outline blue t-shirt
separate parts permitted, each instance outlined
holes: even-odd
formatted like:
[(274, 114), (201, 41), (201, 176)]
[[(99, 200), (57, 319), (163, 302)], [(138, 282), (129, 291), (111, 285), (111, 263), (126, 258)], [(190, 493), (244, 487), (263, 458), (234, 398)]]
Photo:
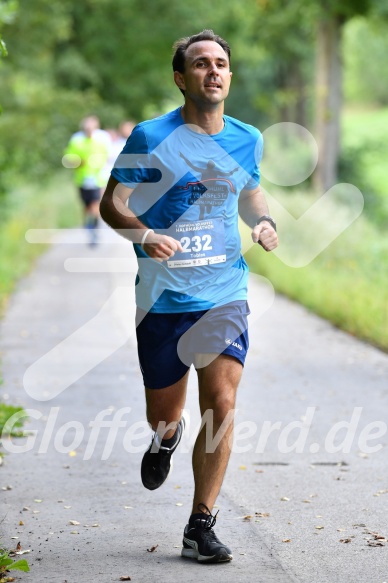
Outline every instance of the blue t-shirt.
[(253, 189), (258, 186), (260, 178), (258, 165), (262, 155), (263, 139), (258, 129), (225, 115), (223, 130), (215, 135), (205, 134), (199, 127), (185, 124), (179, 108), (163, 116), (141, 123), (134, 129), (112, 171), (112, 177), (135, 191), (129, 197), (128, 206), (145, 225), (159, 233), (169, 235), (181, 241), (184, 251), (175, 254), (170, 260), (160, 263), (148, 257), (139, 244), (134, 244), (139, 266), (136, 289), (136, 304), (148, 312), (171, 313), (204, 310), (236, 300), (245, 300), (247, 296), (248, 267), (242, 255), (238, 223), (238, 198), (242, 189)]

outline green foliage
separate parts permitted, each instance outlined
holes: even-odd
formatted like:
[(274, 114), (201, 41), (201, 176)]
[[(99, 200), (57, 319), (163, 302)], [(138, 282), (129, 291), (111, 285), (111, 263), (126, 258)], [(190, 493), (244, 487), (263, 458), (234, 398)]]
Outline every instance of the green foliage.
[(345, 110), (343, 117), (343, 137), (342, 152), (340, 162), (340, 180), (354, 184), (362, 191), (365, 201), (364, 214), (380, 227), (385, 228), (388, 224), (388, 199), (386, 193), (386, 161), (388, 157), (388, 143), (386, 139), (386, 129), (388, 125), (388, 108), (382, 109), (365, 108), (349, 108)]
[(387, 24), (381, 21), (369, 20), (365, 18), (355, 18), (348, 23), (344, 30), (344, 54), (345, 64), (344, 87), (345, 96), (348, 102), (359, 103), (365, 102), (380, 105), (388, 105), (388, 63), (387, 59), (388, 45)]
[(5, 56), (8, 54), (5, 42), (0, 38), (0, 56), (4, 57)]
[(72, 184), (70, 171), (63, 170), (62, 173), (56, 175), (49, 180), (47, 178), (43, 186), (36, 184), (15, 188), (7, 198), (4, 216), (0, 230), (0, 246), (2, 250), (2, 260), (0, 264), (0, 315), (5, 309), (8, 296), (12, 291), (18, 279), (27, 273), (31, 268), (35, 259), (44, 251), (44, 245), (34, 245), (27, 242), (25, 238), (26, 231), (31, 228), (63, 228), (77, 225), (81, 223), (80, 205), (77, 199), (77, 193)]
[[(7, 0), (9, 1), (0, 0), (0, 31), (3, 24), (12, 22), (14, 16), (15, 16), (17, 8), (17, 0)], [(8, 56), (8, 52), (6, 44), (2, 37), (0, 32), (0, 57), (4, 57)], [(2, 112), (2, 107), (0, 104), (0, 115)]]
[[(173, 42), (178, 38), (209, 27), (228, 39), (232, 47), (233, 82), (226, 113), (261, 127), (280, 121), (295, 121), (310, 128), (313, 108), (314, 47), (317, 20), (334, 12), (348, 18), (353, 14), (368, 11), (383, 14), (382, 0), (363, 0), (342, 2), (297, 0), (286, 4), (280, 0), (213, 0), (211, 12), (207, 0), (198, 0), (195, 6), (175, 0), (160, 0), (150, 3), (139, 0), (118, 0), (114, 3), (107, 0), (18, 0), (0, 1), (0, 21), (9, 52), (9, 57), (1, 62), (2, 89), (1, 96), (4, 112), (0, 122), (0, 198), (13, 187), (15, 175), (40, 179), (51, 170), (60, 168), (63, 150), (70, 135), (77, 129), (80, 118), (90, 113), (99, 115), (104, 126), (114, 127), (124, 118), (140, 119), (163, 112), (171, 103), (180, 104), (182, 99), (172, 80), (171, 61)], [(381, 84), (380, 96), (384, 96), (385, 76), (374, 75), (374, 82)], [(352, 50), (353, 54), (369, 52)]]
[[(9, 419), (16, 413), (25, 411), (22, 407), (17, 407), (3, 403), (0, 403), (0, 436), (4, 437), (3, 432), (4, 427), (8, 419)], [(14, 428), (19, 428), (23, 426), (23, 421), (19, 418), (13, 425)], [(15, 432), (13, 429), (9, 435), (19, 437), (23, 435), (23, 432), (16, 430)], [(25, 420), (25, 416), (23, 416), (23, 420)]]
[[(388, 272), (383, 268), (388, 252), (388, 238), (382, 236), (365, 217), (361, 217), (306, 267), (298, 268), (289, 267), (272, 254), (267, 254), (256, 248), (251, 249), (246, 256), (251, 270), (268, 278), (278, 292), (282, 293), (304, 305), (316, 313), (329, 320), (339, 327), (388, 351), (388, 313), (386, 309), (386, 291), (388, 287)], [(304, 193), (282, 193), (275, 195), (288, 208), (292, 207), (296, 211), (306, 208), (308, 201), (312, 204), (315, 198)], [(284, 245), (288, 234), (280, 234), (280, 238)]]
[[(382, 109), (357, 108), (345, 110), (343, 118), (343, 149), (341, 157), (341, 180), (356, 185), (363, 194), (365, 202), (363, 215), (353, 224), (308, 266), (301, 268), (288, 267), (272, 254), (266, 254), (257, 249), (252, 249), (247, 256), (252, 270), (268, 278), (277, 290), (303, 304), (341, 328), (388, 351), (388, 319), (387, 304), (388, 272), (386, 268), (386, 258), (388, 254), (388, 239), (386, 227), (388, 223), (388, 199), (386, 195), (386, 161), (388, 157), (388, 144), (385, 136), (388, 125), (388, 108)], [(315, 200), (313, 195), (297, 187), (277, 192), (276, 196), (294, 216), (300, 216)], [(281, 244), (286, 245), (287, 233), (280, 233)], [(275, 196), (274, 186), (267, 185), (268, 190)], [(333, 207), (333, 218), (339, 210)]]
[(25, 572), (29, 572), (30, 570), (28, 563), (25, 559), (17, 560), (16, 561), (10, 557), (10, 552), (0, 548), (0, 583), (4, 582), (5, 583), (10, 580), (5, 575), (7, 571), (12, 570), (19, 570)]

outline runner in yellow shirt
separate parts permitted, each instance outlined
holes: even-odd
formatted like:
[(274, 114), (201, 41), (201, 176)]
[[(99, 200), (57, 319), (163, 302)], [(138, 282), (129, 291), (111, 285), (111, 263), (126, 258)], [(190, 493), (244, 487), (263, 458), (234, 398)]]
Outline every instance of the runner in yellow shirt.
[(103, 172), (109, 153), (109, 135), (104, 131), (99, 128), (99, 119), (95, 116), (88, 116), (81, 121), (81, 130), (72, 136), (65, 151), (63, 162), (66, 167), (74, 169), (74, 181), (79, 190), (80, 197), (84, 207), (84, 225), (90, 232), (90, 244), (94, 246), (97, 242), (97, 230), (99, 215), (99, 204), (102, 190), (105, 186), (105, 181)]

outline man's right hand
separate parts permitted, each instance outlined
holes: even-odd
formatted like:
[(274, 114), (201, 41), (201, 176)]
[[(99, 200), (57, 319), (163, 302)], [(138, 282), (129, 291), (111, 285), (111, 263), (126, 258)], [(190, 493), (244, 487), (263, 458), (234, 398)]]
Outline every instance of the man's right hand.
[(151, 232), (147, 236), (146, 241), (143, 246), (144, 251), (146, 252), (148, 256), (157, 261), (161, 262), (166, 260), (170, 258), (174, 255), (176, 251), (183, 251), (181, 243), (177, 240), (169, 236), (165, 235), (161, 235)]

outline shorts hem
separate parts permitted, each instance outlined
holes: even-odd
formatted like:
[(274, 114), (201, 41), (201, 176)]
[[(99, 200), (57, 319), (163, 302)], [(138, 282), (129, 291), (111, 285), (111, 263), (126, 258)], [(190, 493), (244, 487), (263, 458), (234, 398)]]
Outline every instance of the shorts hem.
[(171, 379), (170, 379), (166, 382), (162, 382), (160, 379), (159, 382), (153, 383), (146, 383), (145, 379), (143, 377), (144, 386), (146, 389), (153, 390), (161, 390), (170, 386), (176, 383), (182, 379), (185, 375), (189, 369), (191, 367), (187, 367), (187, 368), (183, 374), (181, 374), (177, 375), (177, 378)]

